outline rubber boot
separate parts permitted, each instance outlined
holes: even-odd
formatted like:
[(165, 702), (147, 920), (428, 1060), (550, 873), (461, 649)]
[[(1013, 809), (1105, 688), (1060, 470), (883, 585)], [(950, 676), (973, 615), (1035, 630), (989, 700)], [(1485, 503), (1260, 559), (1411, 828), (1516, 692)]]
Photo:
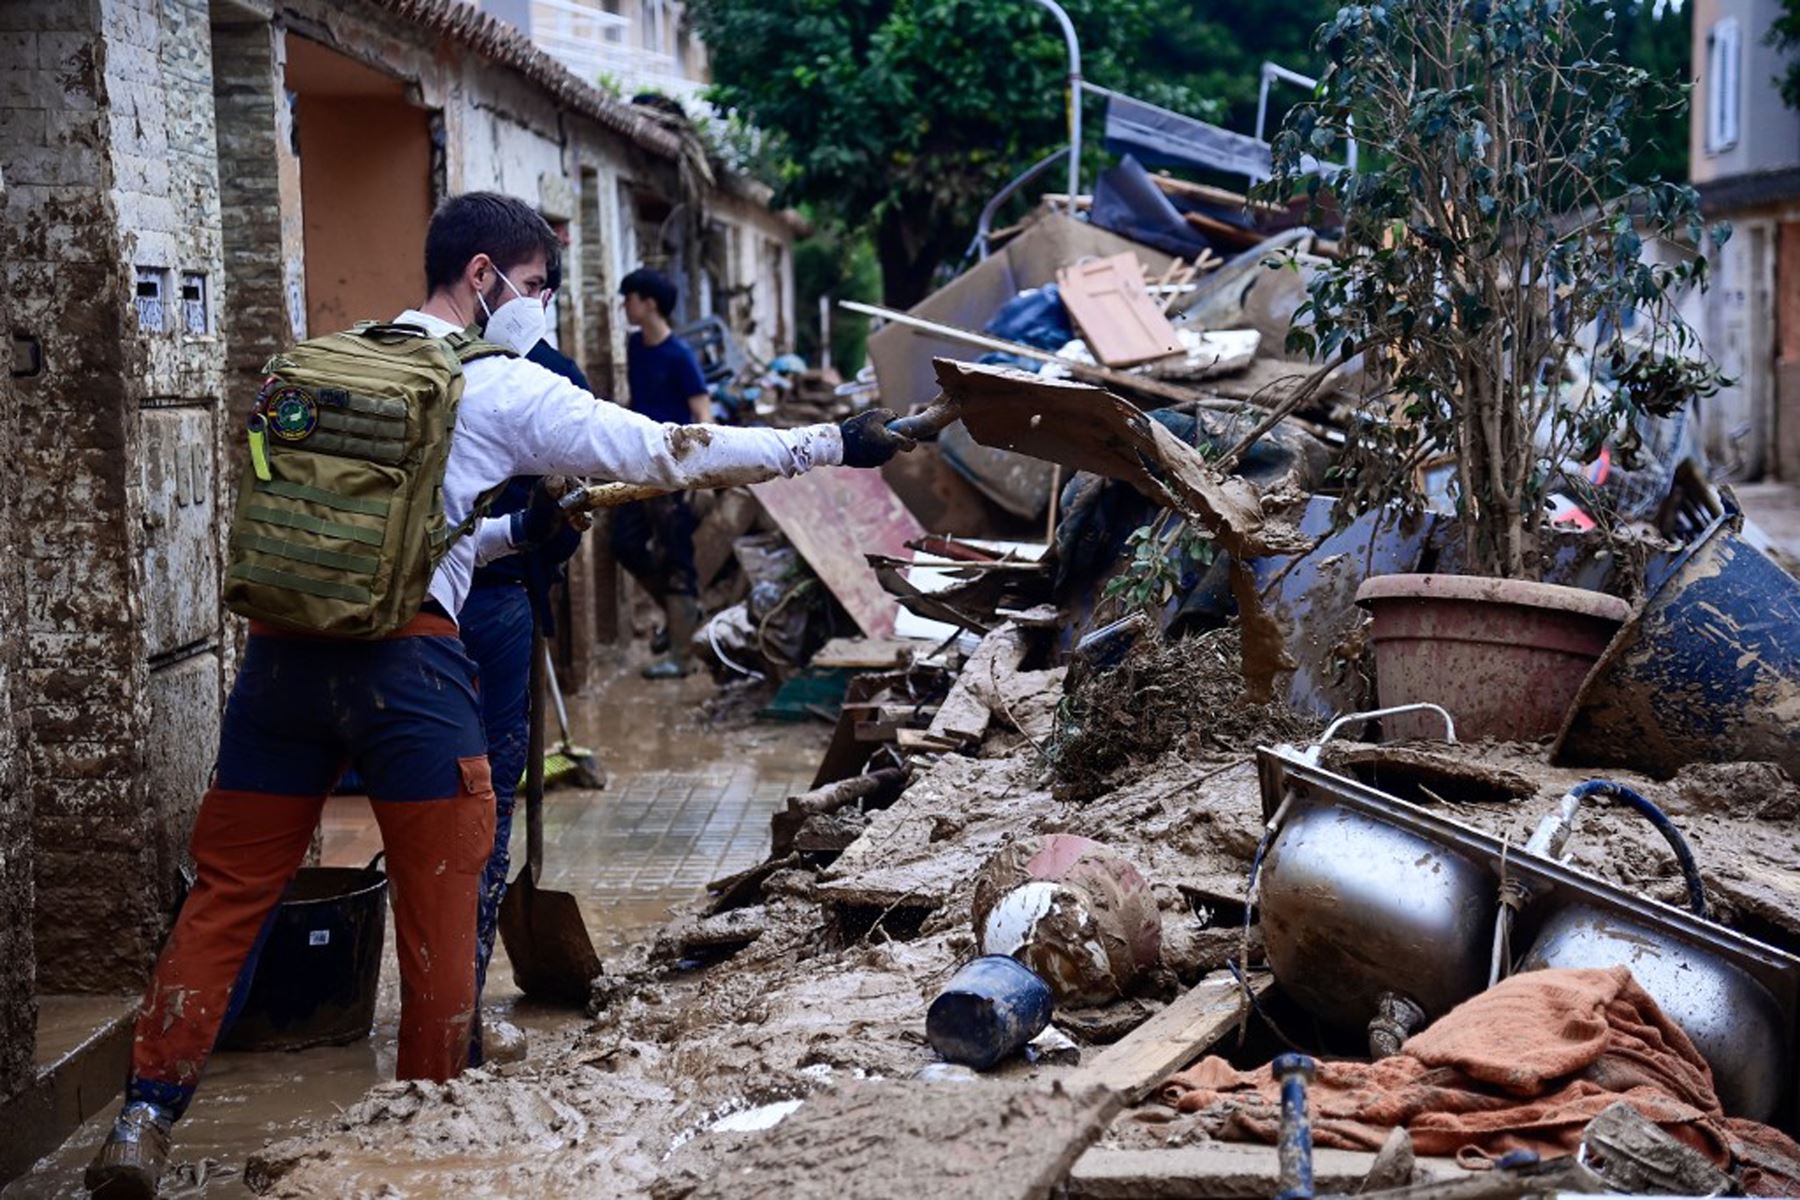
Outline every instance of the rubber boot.
[(173, 1119), (152, 1103), (138, 1101), (126, 1104), (84, 1175), (84, 1184), (91, 1195), (99, 1200), (153, 1200), (168, 1156)]
[(669, 635), (669, 647), (667, 655), (645, 667), (640, 674), (647, 679), (675, 679), (684, 677), (691, 672), (691, 641), (699, 622), (699, 608), (696, 598), (689, 596), (671, 595), (664, 601)]

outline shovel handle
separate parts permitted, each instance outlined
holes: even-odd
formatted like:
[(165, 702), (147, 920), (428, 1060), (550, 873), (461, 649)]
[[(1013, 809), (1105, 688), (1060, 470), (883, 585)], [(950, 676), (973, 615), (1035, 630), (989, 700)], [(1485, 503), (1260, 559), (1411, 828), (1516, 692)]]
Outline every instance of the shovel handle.
[(527, 871), (534, 886), (539, 882), (543, 857), (543, 817), (545, 729), (544, 712), (547, 646), (540, 630), (533, 623), (533, 648), (529, 678), (528, 744), (525, 789), (527, 836)]
[(613, 508), (670, 494), (667, 489), (654, 485), (611, 482), (574, 489), (559, 500), (560, 508), (566, 512), (580, 512)]

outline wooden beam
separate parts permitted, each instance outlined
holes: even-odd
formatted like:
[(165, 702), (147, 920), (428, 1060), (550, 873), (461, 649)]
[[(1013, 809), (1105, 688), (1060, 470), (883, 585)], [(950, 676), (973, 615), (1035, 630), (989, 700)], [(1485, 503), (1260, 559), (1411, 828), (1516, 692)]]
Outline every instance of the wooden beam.
[[(1118, 1042), (1106, 1048), (1067, 1078), (1067, 1085), (1076, 1090), (1096, 1085), (1108, 1087), (1134, 1105), (1142, 1100), (1171, 1075), (1195, 1062), (1235, 1026), (1245, 1007), (1243, 989), (1229, 972), (1215, 972)], [(1263, 974), (1250, 977), (1249, 990), (1259, 997), (1273, 984), (1270, 976)]]
[[(1276, 1147), (1257, 1144), (1216, 1142), (1187, 1146), (1144, 1150), (1091, 1148), (1075, 1163), (1066, 1182), (1067, 1196), (1081, 1200), (1263, 1200), (1278, 1191), (1279, 1163)], [(1377, 1157), (1374, 1153), (1315, 1147), (1313, 1151), (1314, 1189), (1321, 1194), (1352, 1194), (1372, 1169)], [(1430, 1182), (1470, 1176), (1449, 1158), (1422, 1158), (1415, 1161), (1415, 1172)]]

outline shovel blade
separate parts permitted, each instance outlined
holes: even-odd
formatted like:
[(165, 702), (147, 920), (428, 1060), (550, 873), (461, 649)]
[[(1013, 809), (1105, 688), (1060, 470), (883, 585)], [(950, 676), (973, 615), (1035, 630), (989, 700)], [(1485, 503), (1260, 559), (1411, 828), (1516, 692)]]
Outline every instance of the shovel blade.
[(509, 886), (501, 905), (498, 926), (512, 966), (516, 984), (528, 997), (544, 1002), (584, 1007), (588, 1002), (592, 980), (603, 971), (575, 898), (568, 893), (538, 889), (526, 870)]

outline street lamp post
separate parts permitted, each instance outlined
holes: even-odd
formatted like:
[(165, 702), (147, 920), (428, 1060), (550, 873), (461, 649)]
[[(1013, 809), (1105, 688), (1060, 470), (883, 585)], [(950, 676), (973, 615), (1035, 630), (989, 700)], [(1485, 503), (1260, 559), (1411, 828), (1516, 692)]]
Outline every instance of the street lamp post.
[(1067, 48), (1069, 66), (1068, 75), (1067, 111), (1070, 140), (1068, 199), (1070, 215), (1074, 216), (1080, 181), (1081, 114), (1081, 96), (1082, 80), (1079, 43), (1072, 23), (1067, 13), (1056, 0), (1033, 0), (1040, 6), (1050, 11), (1060, 26)]

